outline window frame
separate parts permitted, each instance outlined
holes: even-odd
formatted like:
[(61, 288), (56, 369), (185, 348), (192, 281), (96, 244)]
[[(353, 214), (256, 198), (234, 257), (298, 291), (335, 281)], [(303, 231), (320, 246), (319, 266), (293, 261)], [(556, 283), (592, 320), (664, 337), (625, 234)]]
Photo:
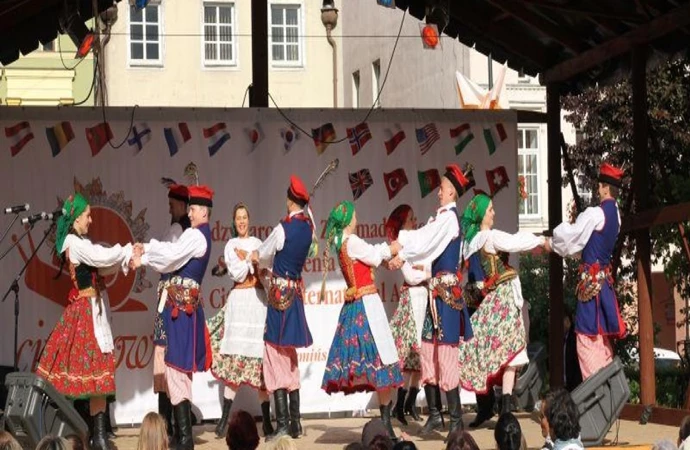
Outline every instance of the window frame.
[[(204, 0), (202, 3), (200, 18), (201, 36), (200, 43), (201, 49), (200, 54), (202, 67), (209, 69), (218, 68), (237, 67), (239, 62), (238, 54), (239, 44), (238, 46), (237, 19), (237, 5), (235, 1), (217, 0)], [(213, 6), (217, 8), (224, 7), (232, 7), (231, 16), (232, 37), (231, 44), (233, 59), (226, 61), (218, 59), (214, 60), (209, 60), (206, 58), (205, 9), (208, 6)], [(220, 41), (217, 39), (214, 43), (217, 47), (218, 55), (220, 55)], [(217, 32), (220, 25), (218, 20), (215, 25)]]
[[(268, 45), (269, 59), (271, 68), (284, 69), (303, 69), (306, 65), (306, 60), (304, 40), (305, 29), (304, 6), (302, 2), (270, 2), (268, 6)], [(272, 31), (273, 11), (274, 7), (280, 8), (284, 11), (289, 8), (293, 8), (297, 9), (297, 31), (298, 35), (297, 39), (298, 59), (297, 61), (280, 60), (278, 61), (273, 58), (273, 35)], [(284, 49), (287, 49), (286, 40), (282, 44)], [(282, 26), (284, 30), (287, 26), (284, 20)], [(283, 18), (285, 18), (285, 13), (283, 12)], [(287, 56), (287, 52), (285, 52), (285, 57)]]
[[(523, 147), (519, 147), (519, 140), (520, 136), (518, 136), (517, 160), (518, 178), (526, 174), (519, 171), (519, 159), (534, 156), (534, 160), (536, 166), (532, 172), (536, 177), (536, 183), (537, 191), (535, 195), (527, 189), (527, 181), (525, 178), (525, 188), (527, 191), (528, 199), (519, 199), (525, 206), (525, 213), (520, 213), (520, 204), (518, 204), (518, 213), (520, 219), (529, 220), (538, 220), (542, 218), (541, 186), (540, 185), (540, 157), (541, 131), (539, 127), (520, 126), (520, 124), (517, 129), (517, 133), (522, 134)], [(537, 148), (529, 148), (525, 147), (526, 143), (526, 131), (536, 132), (536, 136)], [(536, 197), (537, 212), (527, 212), (530, 197)], [(526, 168), (526, 160), (522, 167)]]
[[(128, 66), (133, 68), (140, 67), (164, 67), (165, 51), (165, 44), (163, 39), (165, 35), (164, 22), (164, 14), (165, 12), (163, 4), (160, 0), (151, 0), (147, 7), (158, 7), (158, 34), (159, 58), (155, 60), (146, 58), (142, 59), (134, 59), (132, 56), (132, 11), (134, 6), (128, 4), (127, 31), (127, 56)], [(146, 54), (145, 46), (148, 41), (145, 39), (146, 33), (145, 27), (148, 22), (142, 21), (142, 36), (145, 38), (141, 41), (144, 46), (144, 54)]]
[(353, 74), (351, 75), (352, 87), (352, 108), (360, 108), (361, 103), (360, 98), (361, 74), (359, 69), (351, 73)]
[[(381, 99), (379, 94), (381, 86), (381, 59), (377, 58), (376, 60), (372, 61), (371, 65), (372, 73), (372, 107), (377, 108), (381, 108)], [(378, 75), (376, 69), (378, 67)]]

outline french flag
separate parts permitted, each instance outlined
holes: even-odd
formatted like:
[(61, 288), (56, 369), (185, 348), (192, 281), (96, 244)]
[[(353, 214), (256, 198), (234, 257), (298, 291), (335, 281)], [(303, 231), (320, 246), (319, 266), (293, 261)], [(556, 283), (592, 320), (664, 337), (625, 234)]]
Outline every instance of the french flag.
[(208, 139), (208, 146), (209, 154), (212, 158), (220, 149), (231, 137), (228, 131), (225, 123), (219, 122), (209, 128), (204, 128), (203, 131), (204, 138)]
[(164, 135), (169, 151), (171, 157), (175, 155), (184, 144), (191, 140), (191, 134), (188, 125), (184, 122), (179, 122), (177, 128), (164, 128)]
[(11, 127), (5, 127), (5, 136), (13, 141), (11, 147), (10, 145), (11, 156), (14, 157), (24, 148), (24, 146), (34, 138), (29, 122), (25, 121), (22, 121)]

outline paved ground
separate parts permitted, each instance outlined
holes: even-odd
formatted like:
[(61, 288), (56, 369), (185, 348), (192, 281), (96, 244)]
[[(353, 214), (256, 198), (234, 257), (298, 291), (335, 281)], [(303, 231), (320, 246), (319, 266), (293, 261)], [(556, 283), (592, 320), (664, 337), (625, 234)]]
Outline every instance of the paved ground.
[[(303, 419), (303, 425), (306, 435), (297, 440), (298, 449), (341, 449), (348, 443), (361, 439), (361, 431), (368, 418), (350, 418), (328, 419)], [(618, 446), (650, 445), (661, 439), (668, 438), (675, 443), (678, 433), (677, 428), (651, 424), (642, 426), (633, 421), (621, 421), (618, 433)], [(207, 424), (194, 427), (196, 450), (226, 450), (227, 446), (223, 440), (216, 439), (213, 433), (214, 425)], [(438, 434), (430, 438), (423, 440), (415, 436), (422, 423), (411, 424), (403, 430), (395, 424), (396, 432), (407, 431), (420, 450), (440, 450), (444, 448), (443, 441), (445, 434)], [(528, 413), (517, 413), (522, 429), (530, 448), (539, 448), (543, 441), (539, 426)], [(117, 450), (137, 450), (138, 429), (119, 428), (118, 437), (114, 442)], [(481, 449), (491, 450), (495, 448), (492, 430), (485, 427), (471, 432)], [(616, 424), (608, 435), (604, 445), (612, 445), (616, 438)], [(465, 423), (469, 423), (473, 418), (473, 414), (465, 414)], [(489, 421), (489, 427), (493, 428), (495, 421)], [(268, 446), (262, 443), (258, 449), (264, 449)]]

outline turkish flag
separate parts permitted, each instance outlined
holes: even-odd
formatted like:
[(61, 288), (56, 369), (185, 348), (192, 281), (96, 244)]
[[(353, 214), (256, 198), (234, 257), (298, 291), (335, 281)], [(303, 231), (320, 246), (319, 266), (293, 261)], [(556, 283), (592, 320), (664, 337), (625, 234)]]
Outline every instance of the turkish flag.
[(90, 147), (93, 156), (96, 156), (103, 148), (107, 144), (109, 140), (113, 138), (113, 134), (109, 124), (106, 121), (93, 127), (86, 129), (86, 137)]
[(384, 181), (387, 191), (389, 200), (393, 199), (402, 189), (402, 188), (408, 184), (408, 180), (405, 172), (403, 168), (399, 168), (391, 172), (383, 174)]

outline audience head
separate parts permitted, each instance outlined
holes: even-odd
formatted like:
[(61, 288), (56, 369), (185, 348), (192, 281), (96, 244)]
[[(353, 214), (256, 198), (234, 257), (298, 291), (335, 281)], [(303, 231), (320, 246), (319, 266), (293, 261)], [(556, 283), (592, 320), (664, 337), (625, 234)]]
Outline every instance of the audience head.
[(18, 442), (9, 432), (0, 429), (0, 450), (22, 450), (21, 446)]
[(138, 446), (138, 450), (168, 450), (168, 440), (165, 421), (162, 416), (154, 412), (149, 412), (144, 418), (141, 425)]
[(393, 450), (393, 442), (389, 436), (385, 435), (377, 434), (371, 441), (366, 450)]
[(499, 418), (494, 431), (494, 436), (498, 450), (520, 450), (522, 438), (522, 434), (520, 425), (516, 417), (511, 412), (502, 414)]
[(344, 450), (366, 450), (366, 449), (361, 442), (354, 442), (345, 446)]
[(679, 434), (678, 445), (680, 446), (684, 441), (690, 437), (690, 415), (687, 415), (682, 421), (679, 430)]
[(665, 439), (658, 441), (653, 445), (652, 450), (677, 450), (677, 446), (670, 440), (668, 439)]
[(379, 435), (383, 436), (388, 437), (388, 432), (386, 428), (380, 418), (374, 418), (365, 424), (362, 433), (362, 443), (365, 448), (368, 448), (375, 437)]
[(38, 443), (35, 450), (71, 450), (71, 447), (69, 443), (65, 438), (52, 435), (47, 435)]
[(284, 435), (272, 441), (271, 440), (271, 444), (267, 449), (274, 450), (297, 450), (297, 446), (295, 440), (288, 435)]
[(80, 435), (76, 434), (71, 434), (64, 437), (71, 445), (73, 450), (89, 450), (89, 448), (84, 437)]
[(567, 390), (560, 388), (547, 395), (545, 410), (545, 415), (547, 419), (551, 436), (554, 441), (558, 440), (563, 441), (579, 438), (580, 432), (579, 418), (576, 406), (570, 394)]
[(457, 429), (449, 434), (446, 446), (446, 450), (480, 450), (476, 442), (469, 432), (465, 431), (461, 429)]
[(412, 442), (403, 440), (396, 443), (392, 448), (394, 450), (417, 450), (417, 446)]
[(239, 410), (234, 413), (229, 423), (226, 438), (226, 442), (229, 450), (253, 450), (258, 447), (260, 440), (254, 418), (247, 411)]

